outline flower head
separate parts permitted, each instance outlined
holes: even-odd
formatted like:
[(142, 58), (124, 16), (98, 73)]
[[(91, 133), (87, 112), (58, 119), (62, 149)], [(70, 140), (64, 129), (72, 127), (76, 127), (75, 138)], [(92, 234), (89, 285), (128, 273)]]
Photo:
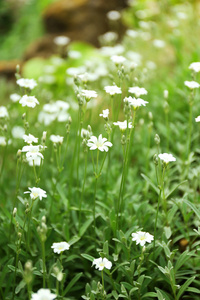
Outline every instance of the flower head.
[(52, 135), (51, 134), (50, 139), (53, 143), (57, 143), (62, 144), (63, 142), (64, 137), (63, 137), (59, 135)]
[(102, 138), (102, 134), (100, 134), (98, 138), (94, 136), (91, 137), (88, 141), (87, 146), (90, 147), (90, 150), (94, 150), (97, 149), (103, 152), (104, 151), (108, 152), (108, 147), (112, 147), (112, 143), (108, 141), (107, 140), (106, 138)]
[(28, 88), (32, 90), (33, 88), (37, 86), (37, 82), (33, 79), (29, 79), (21, 78), (17, 80), (16, 83), (20, 86), (26, 88)]
[(132, 241), (136, 241), (136, 245), (141, 244), (139, 245), (144, 246), (146, 242), (148, 243), (152, 243), (150, 242), (154, 239), (153, 235), (152, 235), (147, 232), (137, 231), (139, 232), (133, 233), (132, 234)]
[(46, 193), (47, 192), (43, 190), (43, 189), (35, 187), (31, 188), (27, 188), (31, 191), (27, 191), (23, 193), (27, 194), (25, 193), (30, 193), (31, 200), (32, 199), (34, 200), (38, 198), (41, 200), (43, 199), (41, 198), (45, 198), (47, 197)]
[(0, 146), (6, 146), (6, 137), (2, 136), (0, 136)]
[(32, 294), (31, 299), (32, 300), (53, 300), (57, 297), (56, 294), (50, 293), (52, 292), (48, 289), (43, 289), (43, 288), (37, 291), (39, 292)]
[(140, 97), (142, 95), (147, 95), (147, 93), (148, 93), (146, 89), (142, 87), (143, 88), (141, 88), (137, 86), (133, 87), (131, 87), (128, 89), (129, 93), (133, 93), (136, 97)]
[(96, 98), (97, 96), (97, 92), (92, 90), (81, 90), (81, 95), (85, 97), (86, 99), (90, 100), (92, 98)]
[(110, 57), (112, 58), (111, 59), (116, 65), (124, 63), (126, 60), (126, 58), (122, 56), (114, 55)]
[(36, 96), (31, 96), (25, 95), (20, 99), (19, 103), (22, 104), (23, 108), (25, 106), (34, 108), (36, 105), (37, 104), (39, 104), (39, 101), (34, 97)]
[(100, 117), (101, 115), (104, 119), (108, 119), (109, 113), (109, 109), (104, 109), (106, 110), (103, 110), (102, 114), (99, 114)]
[(119, 94), (123, 93), (122, 92), (121, 88), (120, 88), (115, 85), (113, 86), (105, 86), (104, 89), (106, 92), (107, 93), (111, 95)]
[(157, 156), (167, 164), (170, 162), (176, 161), (176, 159), (172, 154), (165, 153), (161, 154), (160, 154)]
[(59, 254), (64, 251), (67, 250), (69, 250), (70, 246), (70, 244), (66, 242), (62, 242), (58, 243), (52, 243), (54, 244), (50, 247), (53, 249), (54, 253), (58, 253)]
[(54, 38), (54, 43), (59, 46), (65, 46), (70, 42), (70, 38), (65, 36), (58, 36)]
[(22, 139), (25, 133), (25, 129), (23, 127), (19, 126), (15, 126), (13, 127), (11, 133), (12, 131), (12, 136), (17, 139)]
[(196, 74), (197, 73), (200, 72), (200, 62), (194, 62), (190, 64), (189, 69), (193, 70)]
[(105, 268), (107, 269), (111, 269), (112, 265), (112, 264), (107, 258), (103, 258), (99, 257), (101, 258), (94, 259), (92, 265), (92, 266), (95, 265), (95, 268), (101, 271)]
[(43, 149), (44, 149), (44, 147), (40, 145), (28, 145), (30, 146), (25, 146), (22, 148), (22, 152), (26, 152), (26, 157), (28, 158), (30, 157), (35, 158), (39, 156), (39, 157), (44, 158), (42, 154), (41, 152), (40, 154), (40, 150)]
[(21, 96), (19, 94), (15, 93), (14, 93), (10, 95), (10, 100), (13, 102), (18, 102), (21, 98)]
[[(122, 122), (119, 121), (115, 122), (112, 123), (116, 126), (119, 126), (120, 130), (123, 131), (127, 129), (127, 120), (126, 120)], [(128, 126), (129, 129), (133, 127), (132, 124), (132, 122), (130, 122), (129, 121)]]
[(32, 134), (26, 135), (24, 133), (23, 137), (24, 141), (28, 144), (32, 144), (33, 142), (36, 143), (38, 142), (38, 138), (34, 137)]
[(200, 122), (200, 117), (199, 115), (196, 119), (195, 117), (195, 121), (197, 122)]
[(0, 106), (0, 118), (2, 118), (9, 117), (7, 109), (5, 106)]
[(188, 87), (189, 89), (193, 89), (198, 88), (200, 87), (200, 84), (195, 81), (184, 81), (184, 85)]
[(130, 96), (129, 97), (125, 97), (124, 100), (124, 102), (128, 101), (131, 106), (133, 106), (134, 109), (136, 109), (141, 106), (146, 106), (146, 105), (148, 102), (140, 98), (134, 98)]

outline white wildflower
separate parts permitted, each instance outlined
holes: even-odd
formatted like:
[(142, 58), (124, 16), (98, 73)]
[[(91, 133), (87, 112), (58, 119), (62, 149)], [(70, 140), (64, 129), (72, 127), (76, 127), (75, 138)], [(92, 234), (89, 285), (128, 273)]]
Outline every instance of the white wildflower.
[(38, 138), (34, 137), (32, 134), (26, 135), (24, 133), (23, 137), (24, 141), (28, 144), (32, 144), (33, 142), (36, 143), (38, 142)]
[(142, 87), (143, 88), (141, 88), (137, 86), (133, 87), (130, 87), (128, 90), (129, 93), (133, 93), (136, 97), (140, 97), (142, 95), (147, 95), (147, 93), (148, 93), (146, 89)]
[(5, 106), (0, 106), (0, 118), (4, 118), (9, 117), (7, 109)]
[(112, 266), (112, 264), (107, 258), (103, 258), (99, 257), (101, 258), (94, 259), (92, 265), (93, 266), (100, 271), (101, 271), (105, 268), (110, 270)]
[(27, 188), (31, 191), (27, 191), (23, 193), (25, 194), (30, 193), (30, 195), (31, 199), (36, 200), (38, 197), (41, 201), (43, 197), (44, 198), (46, 198), (47, 197), (46, 192), (46, 191), (40, 188), (36, 187), (30, 188), (31, 187)]
[(62, 144), (63, 142), (64, 137), (59, 135), (51, 135), (50, 138), (51, 141), (56, 144), (57, 143)]
[(100, 117), (101, 115), (104, 119), (108, 119), (109, 113), (109, 109), (104, 109), (106, 110), (103, 110), (102, 114), (99, 114)]
[(104, 89), (106, 92), (107, 93), (111, 95), (119, 94), (123, 93), (122, 92), (121, 88), (120, 88), (115, 85), (113, 86), (105, 86)]
[(197, 73), (200, 72), (200, 62), (194, 62), (190, 64), (189, 69), (193, 70), (196, 74)]
[(40, 289), (39, 289), (37, 293), (32, 294), (31, 299), (32, 300), (54, 300), (57, 296), (56, 294), (50, 293), (52, 292), (48, 289), (42, 289), (44, 288)]
[(16, 83), (20, 86), (26, 88), (28, 88), (32, 90), (33, 88), (37, 86), (37, 82), (33, 79), (29, 79), (21, 78), (17, 80)]
[(10, 100), (13, 102), (18, 102), (21, 98), (21, 96), (19, 94), (15, 93), (14, 93), (10, 95)]
[(164, 153), (163, 154), (159, 154), (158, 157), (167, 164), (170, 162), (176, 161), (176, 159), (172, 154)]
[(54, 43), (59, 46), (65, 46), (70, 42), (70, 38), (65, 36), (58, 36), (54, 38)]
[(59, 254), (64, 251), (67, 250), (69, 250), (70, 246), (70, 244), (66, 242), (61, 242), (57, 243), (52, 243), (54, 244), (50, 247), (53, 249), (54, 253), (58, 253)]
[(25, 95), (20, 99), (19, 103), (22, 104), (23, 108), (25, 106), (34, 108), (36, 105), (37, 104), (39, 104), (39, 101), (34, 97), (36, 96), (31, 96)]
[[(119, 121), (115, 122), (112, 123), (116, 126), (118, 126), (121, 131), (123, 131), (127, 129), (127, 120), (126, 120), (122, 122)], [(132, 122), (130, 122), (129, 121), (128, 126), (129, 129), (133, 127), (132, 124)]]
[(94, 136), (91, 137), (88, 141), (87, 146), (90, 147), (90, 150), (94, 150), (97, 149), (103, 152), (104, 151), (108, 152), (109, 148), (107, 147), (112, 147), (112, 143), (108, 141), (107, 142), (107, 138), (102, 138), (102, 134), (100, 134), (98, 138)]
[(189, 89), (193, 89), (198, 88), (200, 87), (200, 84), (195, 81), (184, 81), (184, 85), (188, 87)]
[(152, 235), (147, 232), (137, 231), (139, 232), (133, 233), (132, 234), (132, 241), (136, 241), (136, 245), (141, 244), (139, 245), (144, 246), (146, 242), (148, 243), (152, 243), (150, 242), (154, 240), (154, 239), (153, 235)]

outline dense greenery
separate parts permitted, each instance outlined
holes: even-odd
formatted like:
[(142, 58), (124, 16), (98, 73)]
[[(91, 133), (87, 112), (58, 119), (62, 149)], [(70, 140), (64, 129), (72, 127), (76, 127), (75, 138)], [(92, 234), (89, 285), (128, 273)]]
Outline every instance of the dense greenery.
[[(199, 10), (198, 3), (159, 1), (135, 1), (121, 16), (129, 27), (121, 42), (117, 42), (114, 34), (101, 37), (102, 46), (112, 46), (108, 48), (95, 49), (91, 46), (80, 42), (69, 43), (66, 47), (58, 47), (58, 55), (45, 60), (38, 58), (28, 61), (22, 70), (16, 69), (16, 78), (34, 78), (38, 85), (32, 89), (20, 87), (19, 82), (13, 86), (3, 81), (1, 85), (2, 103), (0, 107), (0, 200), (0, 299), (32, 299), (32, 294), (44, 287), (57, 295), (57, 299), (157, 299), (162, 300), (199, 299), (200, 290), (199, 239), (200, 232), (199, 175), (200, 138), (199, 125), (195, 120), (200, 113), (199, 88), (189, 89), (184, 82), (194, 80), (199, 83), (200, 74), (189, 68), (191, 63), (200, 61), (200, 45), (197, 40), (200, 35)], [(41, 145), (36, 154), (43, 157), (40, 162), (31, 163), (25, 149), (24, 133), (33, 135), (39, 139), (34, 145)], [(91, 133), (98, 138), (100, 134), (113, 144), (108, 146), (108, 152), (90, 149), (88, 143)], [(141, 101), (141, 106), (136, 107), (123, 99), (138, 96), (129, 92), (129, 87), (144, 87), (141, 98), (149, 103)], [(139, 231), (150, 233), (155, 238), (142, 246), (132, 240), (132, 234)], [(99, 257), (106, 258), (112, 263), (112, 267), (99, 272), (92, 263)], [(35, 96), (39, 103), (34, 107), (22, 106), (22, 95)], [(70, 248), (58, 254), (53, 251), (51, 244), (64, 241), (70, 244)], [(112, 122), (123, 121), (132, 122), (132, 127), (121, 131)], [(30, 193), (33, 187), (41, 188), (46, 194), (41, 200)], [(123, 92), (112, 96), (104, 88), (114, 84)], [(174, 161), (167, 163), (158, 156), (162, 153), (173, 154)], [(108, 118), (99, 116), (105, 108), (110, 110)], [(91, 99), (87, 99), (87, 90), (96, 91)], [(60, 142), (53, 141), (52, 134), (61, 136)], [(13, 93), (20, 95), (18, 101), (11, 100)], [(67, 52), (67, 58), (60, 58), (63, 51)], [(117, 63), (112, 60), (125, 59), (124, 63)], [(80, 136), (83, 128), (89, 131)]]

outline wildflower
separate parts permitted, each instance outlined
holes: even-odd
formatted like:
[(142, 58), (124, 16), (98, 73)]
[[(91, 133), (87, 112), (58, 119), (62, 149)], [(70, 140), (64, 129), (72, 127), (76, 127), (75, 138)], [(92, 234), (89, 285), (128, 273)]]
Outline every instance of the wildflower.
[(10, 95), (10, 100), (13, 102), (18, 102), (21, 98), (21, 96), (19, 94), (15, 93), (14, 93)]
[(58, 253), (59, 254), (64, 251), (67, 250), (69, 250), (70, 246), (70, 244), (66, 242), (62, 242), (58, 243), (52, 243), (54, 244), (50, 247), (53, 249), (54, 253)]
[(115, 85), (113, 86), (105, 86), (104, 89), (106, 92), (107, 93), (111, 95), (119, 94), (123, 93), (122, 92), (121, 88), (120, 88)]
[(124, 48), (122, 45), (119, 44), (113, 47), (108, 46), (100, 47), (102, 48), (98, 51), (100, 51), (102, 55), (110, 57), (110, 56), (114, 55), (118, 55), (123, 53), (125, 49)]
[(0, 118), (2, 118), (9, 117), (7, 109), (5, 106), (0, 106)]
[(116, 65), (121, 64), (124, 62), (125, 62), (126, 58), (122, 56), (114, 55), (113, 56), (112, 54), (111, 59)]
[(30, 191), (23, 192), (25, 193), (23, 194), (30, 193), (31, 200), (32, 199), (34, 200), (38, 198), (41, 200), (43, 199), (41, 198), (45, 198), (47, 197), (46, 193), (47, 192), (42, 189), (37, 187), (32, 187), (34, 188), (28, 188)]
[(193, 89), (198, 88), (200, 87), (199, 83), (198, 83), (194, 81), (184, 81), (184, 85), (188, 87), (189, 89)]
[(50, 139), (53, 143), (57, 143), (62, 144), (63, 142), (64, 137), (63, 137), (59, 135), (52, 135), (51, 134)]
[(196, 74), (197, 73), (200, 72), (200, 62), (194, 62), (190, 64), (189, 69), (193, 70)]
[(45, 147), (38, 145), (28, 145), (30, 146), (25, 146), (22, 148), (22, 152), (26, 152), (26, 157), (28, 158), (30, 157), (35, 158), (39, 156), (39, 157), (44, 158), (42, 154), (41, 152), (40, 154), (40, 150), (45, 148)]
[(11, 133), (12, 131), (12, 136), (17, 139), (22, 139), (24, 134), (25, 134), (25, 131), (23, 127), (19, 126), (15, 126), (13, 127)]
[(137, 231), (139, 232), (133, 233), (132, 234), (132, 241), (136, 241), (136, 245), (141, 244), (139, 245), (144, 246), (146, 242), (148, 243), (152, 243), (150, 242), (154, 239), (153, 235), (152, 235), (147, 232)]
[(39, 290), (37, 291), (39, 292), (32, 294), (31, 299), (32, 300), (53, 300), (57, 297), (56, 294), (50, 293), (52, 292), (48, 289), (43, 289), (43, 288)]
[(120, 12), (119, 12), (115, 10), (111, 10), (113, 11), (109, 11), (107, 14), (107, 18), (110, 20), (115, 21), (119, 20), (121, 16)]
[(59, 46), (65, 46), (70, 42), (70, 38), (65, 36), (58, 36), (54, 38), (54, 43)]
[(138, 98), (134, 98), (130, 96), (129, 97), (125, 97), (124, 100), (124, 102), (128, 102), (130, 105), (134, 107), (134, 109), (136, 109), (141, 106), (147, 106), (145, 105), (149, 102), (142, 100), (144, 99)]
[(2, 136), (0, 136), (0, 146), (6, 146), (6, 137)]
[(29, 166), (34, 166), (32, 165), (36, 166), (40, 166), (42, 158), (39, 156), (33, 156), (35, 157), (29, 156), (31, 157), (26, 157), (26, 161), (28, 162)]
[(99, 114), (100, 117), (101, 115), (104, 119), (108, 119), (109, 113), (109, 109), (104, 109), (106, 110), (103, 110), (102, 114)]
[(97, 95), (96, 91), (90, 90), (81, 90), (81, 95), (85, 97), (86, 99), (90, 100), (92, 98), (96, 98), (97, 96)]
[(86, 129), (82, 128), (81, 131), (81, 137), (84, 138), (90, 138), (92, 133), (90, 133), (92, 132)]
[(168, 90), (164, 90), (163, 93), (165, 99), (167, 99), (169, 95), (169, 94)]
[(39, 101), (34, 97), (36, 96), (31, 96), (25, 95), (20, 99), (19, 103), (22, 104), (23, 108), (25, 106), (34, 108), (36, 105), (37, 104), (39, 104)]
[(33, 142), (36, 143), (38, 142), (38, 138), (34, 137), (32, 134), (26, 135), (24, 133), (23, 137), (24, 141), (29, 144), (32, 144)]
[(164, 48), (166, 44), (165, 43), (163, 40), (156, 39), (153, 41), (153, 45), (158, 48)]
[(71, 50), (69, 51), (68, 52), (68, 57), (72, 59), (77, 59), (81, 58), (82, 55), (81, 52), (75, 50)]
[(37, 82), (33, 79), (29, 79), (21, 78), (17, 80), (16, 83), (21, 87), (28, 88), (32, 90), (33, 88), (37, 86)]
[(147, 95), (148, 92), (147, 91), (145, 88), (141, 88), (137, 86), (133, 87), (130, 87), (128, 90), (129, 93), (133, 93), (136, 97), (140, 97), (142, 95)]
[(66, 72), (67, 74), (73, 76), (81, 74), (85, 72), (86, 72), (86, 70), (85, 66), (81, 66), (79, 67), (72, 67), (67, 69)]
[(164, 153), (163, 154), (159, 154), (158, 157), (167, 164), (170, 162), (176, 161), (176, 159), (172, 154)]
[(95, 265), (95, 268), (101, 271), (105, 268), (110, 270), (112, 266), (112, 264), (107, 258), (103, 258), (99, 257), (101, 258), (94, 259), (92, 265), (92, 266)]
[[(127, 129), (127, 120), (126, 120), (122, 122), (119, 121), (115, 122), (112, 123), (116, 126), (119, 126), (120, 130), (123, 131)], [(132, 122), (130, 122), (129, 121), (128, 126), (129, 129), (133, 127), (132, 124)]]
[(200, 122), (200, 117), (199, 115), (196, 119), (195, 117), (195, 121), (197, 122)]
[(139, 34), (138, 32), (134, 30), (128, 29), (126, 32), (127, 36), (132, 38), (136, 38), (140, 35)]
[(107, 140), (106, 138), (102, 138), (102, 134), (100, 134), (98, 138), (94, 136), (91, 137), (88, 141), (87, 146), (90, 147), (90, 150), (94, 150), (97, 149), (103, 152), (104, 151), (108, 152), (108, 147), (112, 147), (112, 143), (108, 141)]

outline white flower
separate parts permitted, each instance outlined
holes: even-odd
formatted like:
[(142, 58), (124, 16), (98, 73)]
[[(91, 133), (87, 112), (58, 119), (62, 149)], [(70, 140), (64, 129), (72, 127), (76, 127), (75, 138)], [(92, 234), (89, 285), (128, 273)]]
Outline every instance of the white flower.
[(200, 72), (200, 62), (194, 62), (190, 64), (189, 69), (190, 69), (197, 73)]
[(107, 93), (111, 95), (119, 94), (123, 93), (122, 92), (121, 88), (118, 87), (114, 85), (115, 86), (105, 86), (104, 89), (106, 92)]
[(113, 11), (109, 11), (107, 14), (107, 18), (110, 20), (114, 21), (119, 20), (121, 16), (120, 12), (119, 12), (115, 10), (111, 10)]
[(134, 107), (134, 109), (136, 109), (141, 106), (147, 106), (145, 105), (149, 102), (142, 100), (144, 99), (138, 98), (126, 97), (125, 99), (124, 97), (124, 102), (128, 101), (130, 105)]
[(36, 105), (37, 104), (39, 104), (39, 101), (34, 97), (36, 96), (31, 96), (25, 95), (20, 99), (19, 103), (22, 104), (23, 108), (25, 106), (34, 108)]
[(88, 99), (95, 98), (97, 97), (97, 95), (96, 91), (90, 90), (81, 90), (81, 95)]
[(156, 39), (153, 41), (153, 45), (158, 48), (164, 48), (166, 44), (165, 43), (163, 40)]
[(112, 266), (112, 264), (107, 258), (103, 258), (99, 257), (101, 258), (94, 259), (92, 265), (92, 266), (95, 265), (95, 268), (101, 271), (105, 268), (110, 270)]
[(65, 36), (58, 36), (54, 38), (54, 43), (59, 46), (65, 46), (70, 42), (70, 38)]
[(85, 72), (86, 72), (86, 70), (85, 66), (81, 66), (79, 67), (72, 67), (67, 69), (66, 72), (67, 74), (73, 76), (81, 74)]
[(39, 290), (37, 291), (39, 292), (32, 294), (31, 299), (32, 300), (54, 300), (57, 296), (56, 294), (50, 293), (52, 292), (48, 289), (43, 289), (43, 288)]
[(170, 162), (176, 161), (176, 159), (172, 154), (164, 153), (163, 154), (159, 154), (158, 157), (166, 163), (166, 164)]
[(197, 122), (200, 122), (200, 117), (199, 115), (196, 119), (195, 117), (195, 121)]
[(168, 90), (164, 90), (163, 93), (165, 99), (168, 99), (169, 95), (169, 91)]
[(26, 157), (28, 158), (30, 157), (34, 159), (39, 156), (39, 157), (44, 158), (42, 154), (41, 152), (40, 154), (40, 150), (44, 148), (43, 146), (37, 145), (28, 145), (30, 146), (25, 146), (22, 148), (22, 152), (26, 152)]
[(142, 87), (143, 88), (141, 88), (137, 86), (133, 87), (130, 87), (128, 90), (129, 93), (133, 93), (136, 97), (140, 97), (142, 95), (147, 95), (147, 93), (148, 93), (146, 89)]
[(11, 133), (12, 131), (12, 136), (17, 139), (22, 139), (24, 134), (25, 134), (25, 129), (23, 127), (19, 126), (15, 126), (13, 127)]
[(40, 166), (42, 159), (40, 156), (33, 156), (35, 157), (31, 156), (30, 157), (26, 157), (26, 161), (28, 162), (29, 166), (34, 166), (32, 165), (36, 166)]
[(34, 137), (32, 134), (26, 135), (24, 133), (23, 137), (24, 141), (29, 144), (32, 144), (33, 142), (36, 143), (38, 142), (38, 138)]
[(199, 83), (198, 83), (194, 81), (184, 81), (185, 86), (186, 86), (190, 89), (199, 88), (200, 87)]
[(12, 102), (18, 102), (21, 98), (21, 96), (19, 94), (15, 93), (14, 93), (10, 95), (10, 98)]
[[(127, 120), (126, 120), (122, 122), (119, 121), (115, 122), (112, 123), (116, 126), (119, 126), (120, 130), (123, 131), (127, 129)], [(129, 129), (133, 127), (132, 124), (132, 122), (130, 122), (129, 121), (128, 126)]]
[(62, 144), (63, 142), (64, 137), (63, 137), (59, 135), (52, 135), (51, 134), (50, 139), (53, 143), (57, 143)]
[(2, 136), (0, 136), (0, 146), (6, 146), (6, 137)]
[(103, 152), (104, 151), (108, 152), (108, 147), (112, 147), (112, 143), (108, 141), (107, 140), (106, 138), (102, 138), (102, 134), (100, 134), (98, 138), (94, 136), (91, 137), (88, 141), (87, 146), (90, 147), (90, 150), (94, 150), (97, 149)]
[(118, 55), (123, 53), (125, 49), (124, 48), (121, 44), (119, 44), (113, 47), (107, 46), (99, 48), (101, 49), (99, 50), (102, 55), (110, 57), (110, 56), (114, 55)]
[(122, 56), (114, 55), (112, 57), (111, 55), (111, 59), (115, 64), (119, 65), (117, 64), (121, 64), (126, 61), (126, 58)]
[(104, 109), (106, 110), (103, 110), (102, 114), (99, 114), (99, 116), (101, 116), (105, 119), (107, 119), (109, 115), (109, 109)]
[(139, 245), (144, 246), (146, 242), (148, 243), (152, 243), (150, 242), (154, 240), (154, 239), (153, 235), (152, 235), (147, 232), (137, 231), (139, 232), (133, 233), (132, 234), (132, 241), (136, 241), (136, 245), (141, 244)]
[(34, 200), (38, 198), (41, 200), (43, 199), (41, 198), (45, 198), (47, 197), (46, 193), (47, 192), (42, 189), (37, 187), (32, 187), (34, 188), (28, 188), (30, 191), (23, 192), (25, 193), (23, 194), (30, 193), (31, 200), (32, 199)]
[(37, 84), (35, 80), (33, 79), (29, 79), (21, 78), (16, 81), (16, 82), (19, 86), (31, 89), (32, 90), (35, 86), (36, 88)]
[(0, 106), (0, 118), (2, 118), (9, 117), (7, 109), (5, 106)]
[(127, 36), (131, 37), (132, 38), (136, 38), (140, 35), (139, 34), (138, 32), (134, 30), (128, 29), (126, 32)]
[(58, 243), (52, 243), (54, 244), (50, 247), (53, 249), (54, 253), (58, 253), (59, 254), (64, 251), (67, 250), (69, 250), (70, 246), (70, 244), (66, 242), (62, 242)]
[(69, 51), (68, 52), (68, 57), (72, 59), (77, 59), (81, 58), (82, 55), (81, 52), (75, 50), (71, 50)]
[(91, 137), (92, 132), (86, 129), (82, 128), (81, 131), (81, 137), (83, 138), (87, 138), (87, 139)]

